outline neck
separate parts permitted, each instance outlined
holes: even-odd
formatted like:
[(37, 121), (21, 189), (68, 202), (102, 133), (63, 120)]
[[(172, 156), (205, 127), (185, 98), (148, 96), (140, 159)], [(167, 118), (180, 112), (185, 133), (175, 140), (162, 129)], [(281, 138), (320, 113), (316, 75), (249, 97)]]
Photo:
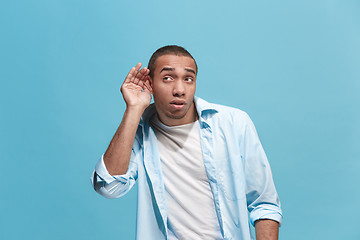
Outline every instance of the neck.
[(164, 124), (168, 126), (175, 126), (188, 124), (196, 121), (197, 119), (198, 121), (198, 116), (194, 102), (193, 102), (191, 107), (189, 109), (185, 116), (181, 118), (173, 118), (166, 116), (162, 116), (162, 114), (157, 114), (160, 121)]

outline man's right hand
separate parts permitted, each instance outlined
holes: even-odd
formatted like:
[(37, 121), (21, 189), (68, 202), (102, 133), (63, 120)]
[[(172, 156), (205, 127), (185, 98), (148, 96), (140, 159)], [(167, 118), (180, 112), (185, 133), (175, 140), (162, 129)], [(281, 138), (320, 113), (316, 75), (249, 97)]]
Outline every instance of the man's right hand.
[(138, 63), (135, 67), (132, 68), (125, 79), (124, 83), (122, 85), (120, 90), (122, 94), (128, 108), (138, 108), (143, 111), (150, 105), (151, 101), (151, 96), (152, 92), (151, 81), (149, 75), (150, 70), (145, 67), (140, 70), (142, 64)]
[(150, 71), (146, 68), (140, 69), (142, 64), (139, 63), (130, 70), (121, 87), (121, 91), (127, 106), (122, 120), (120, 125), (110, 143), (105, 153), (103, 158), (106, 168), (110, 175), (118, 175), (125, 174), (128, 169), (132, 149), (136, 133), (141, 116), (146, 108), (151, 104), (151, 92), (152, 94), (151, 80), (148, 75)]

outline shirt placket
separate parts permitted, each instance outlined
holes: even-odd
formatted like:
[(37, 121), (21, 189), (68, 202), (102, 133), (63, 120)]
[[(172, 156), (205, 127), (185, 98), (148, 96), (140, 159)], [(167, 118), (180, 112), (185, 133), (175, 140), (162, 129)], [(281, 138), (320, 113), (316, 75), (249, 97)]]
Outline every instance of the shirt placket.
[(223, 228), (223, 224), (220, 207), (220, 203), (218, 191), (216, 168), (214, 160), (214, 152), (213, 133), (211, 127), (205, 120), (200, 118), (200, 140), (202, 151), (203, 159), (207, 175), (209, 179), (211, 189), (214, 200), (215, 208), (217, 215), (220, 228), (222, 235), (224, 236)]
[(143, 136), (148, 139), (144, 141), (144, 162), (145, 170), (150, 180), (152, 190), (153, 188), (153, 193), (155, 198), (155, 202), (160, 212), (162, 219), (162, 223), (164, 230), (165, 239), (167, 239), (167, 220), (166, 201), (164, 185), (161, 169), (160, 160), (155, 132), (151, 127), (147, 126), (148, 127), (143, 128), (148, 130), (148, 132), (143, 132)]

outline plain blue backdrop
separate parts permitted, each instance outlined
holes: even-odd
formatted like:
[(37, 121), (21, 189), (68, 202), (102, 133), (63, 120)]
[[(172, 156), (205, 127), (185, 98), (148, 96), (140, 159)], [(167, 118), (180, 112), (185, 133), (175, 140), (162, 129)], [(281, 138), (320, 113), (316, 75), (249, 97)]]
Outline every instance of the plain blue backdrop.
[(359, 221), (360, 145), (359, 111), (360, 69), (360, 0), (301, 0), (214, 1), (196, 0), (192, 1), (68, 0), (0, 0), (0, 102), (1, 106), (0, 144), (1, 150), (0, 239), (135, 239), (136, 188), (122, 199), (108, 200), (95, 193), (91, 187), (89, 178), (98, 159), (105, 150), (121, 119), (125, 106), (119, 88), (129, 69), (140, 61), (146, 64), (153, 51), (166, 44), (178, 44), (187, 48), (197, 60), (199, 67), (197, 95), (209, 101), (240, 108), (248, 113), (254, 122), (271, 165), (276, 186), (282, 202), (284, 221), (280, 231), (280, 239), (301, 240), (317, 240), (360, 239)]

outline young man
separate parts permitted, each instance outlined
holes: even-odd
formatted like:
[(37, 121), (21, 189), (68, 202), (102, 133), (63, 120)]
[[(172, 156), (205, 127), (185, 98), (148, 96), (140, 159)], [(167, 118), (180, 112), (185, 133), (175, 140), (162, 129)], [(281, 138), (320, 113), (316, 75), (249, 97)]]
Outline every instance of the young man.
[[(257, 135), (255, 128), (247, 114), (237, 109), (209, 103), (194, 96), (196, 88), (197, 65), (193, 57), (184, 48), (177, 46), (166, 46), (159, 49), (152, 55), (147, 68), (141, 68), (141, 62), (130, 70), (120, 90), (127, 105), (122, 121), (107, 150), (96, 166), (92, 180), (96, 191), (107, 198), (116, 198), (126, 194), (138, 180), (137, 239), (143, 240), (180, 239), (193, 240), (228, 239), (245, 240), (252, 239), (249, 227), (249, 221), (255, 225), (256, 239), (260, 240), (271, 239), (278, 239), (278, 228), (282, 218), (279, 199), (273, 183), (270, 167)], [(151, 93), (155, 99), (151, 106)]]

